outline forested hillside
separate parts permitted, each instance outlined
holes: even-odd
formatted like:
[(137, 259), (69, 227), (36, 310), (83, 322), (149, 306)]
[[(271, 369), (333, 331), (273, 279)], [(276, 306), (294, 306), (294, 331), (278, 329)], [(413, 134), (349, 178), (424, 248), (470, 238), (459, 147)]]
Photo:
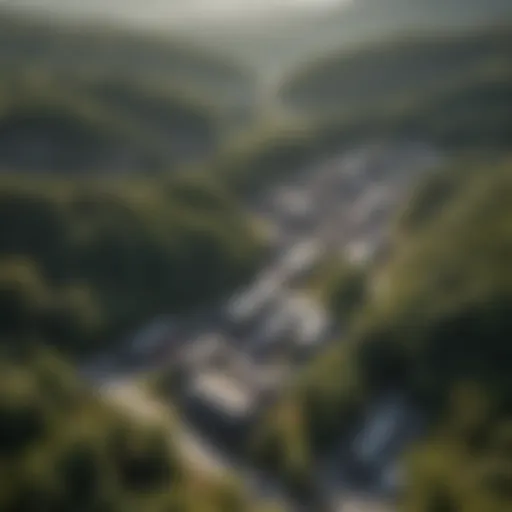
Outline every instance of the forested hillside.
[(368, 140), (412, 138), (427, 141), (450, 152), (466, 151), (494, 153), (509, 150), (512, 131), (512, 78), (509, 63), (512, 59), (512, 39), (509, 25), (498, 27), (473, 28), (450, 34), (427, 33), (389, 39), (379, 44), (369, 44), (354, 50), (341, 51), (311, 62), (290, 75), (279, 91), (277, 106), (282, 106), (283, 120), (234, 145), (229, 145), (208, 166), (237, 192), (244, 191), (252, 193), (329, 155)]
[(185, 164), (213, 157), (228, 136), (251, 116), (252, 80), (242, 68), (206, 51), (178, 42), (97, 29), (63, 27), (9, 17), (0, 18), (0, 375), (0, 510), (7, 512), (83, 512), (256, 511), (260, 505), (247, 497), (237, 481), (210, 476), (190, 467), (179, 451), (172, 418), (164, 424), (147, 424), (100, 399), (64, 360), (81, 365), (87, 357), (111, 350), (157, 316), (187, 315), (219, 299), (250, 277), (258, 264), (264, 247), (251, 222), (233, 196), (208, 172), (189, 175), (179, 172)]
[(245, 67), (201, 46), (169, 37), (147, 35), (111, 27), (105, 28), (93, 25), (71, 25), (55, 22), (31, 20), (26, 17), (10, 15), (7, 11), (1, 18), (1, 59), (4, 66), (18, 67), (25, 62), (35, 67), (42, 66), (48, 67), (56, 73), (100, 76), (106, 74), (147, 81), (157, 80), (162, 83), (197, 89), (213, 98), (221, 92), (226, 99), (235, 91), (250, 93), (252, 75)]
[[(358, 0), (344, 13), (369, 39), (402, 27), (402, 34), (355, 50), (355, 46), (309, 62), (285, 79), (276, 96), (259, 103), (256, 77), (242, 65), (181, 42), (109, 30), (58, 26), (7, 16), (0, 18), (0, 508), (1, 512), (261, 512), (257, 496), (272, 496), (316, 512), (325, 497), (345, 492), (353, 481), (366, 479), (364, 465), (340, 469), (362, 429), (368, 410), (385, 396), (400, 396), (422, 418), (421, 433), (395, 457), (406, 477), (398, 499), (402, 512), (509, 512), (512, 508), (512, 155), (512, 39), (510, 2)], [(165, 424), (144, 424), (137, 404), (130, 415), (103, 390), (110, 384), (129, 387), (142, 381), (152, 389), (171, 402)], [(185, 426), (194, 446), (228, 440), (209, 454), (217, 466), (237, 474), (252, 493), (250, 499), (236, 481), (218, 481), (189, 466), (178, 445), (177, 426)], [(412, 190), (386, 236), (383, 223), (410, 175), (444, 158), (445, 165)], [(143, 328), (162, 316), (178, 334), (162, 337), (140, 358), (136, 342), (152, 338)], [(295, 328), (302, 316), (319, 327), (305, 337)], [(275, 246), (266, 246), (257, 220), (277, 234)], [(349, 259), (357, 243), (371, 247), (358, 264)], [(66, 360), (87, 372), (92, 387), (80, 380)], [(407, 33), (419, 21), (435, 32)], [(505, 23), (475, 28), (480, 22), (501, 20)]]
[[(398, 223), (389, 263), (373, 279), (379, 285), (367, 291), (364, 303), (359, 300), (348, 337), (312, 363), (263, 421), (258, 430), (253, 448), (256, 460), (276, 471), (292, 485), (306, 485), (313, 477), (319, 455), (326, 454), (350, 432), (365, 403), (389, 390), (401, 390), (413, 398), (429, 417), (429, 435), (410, 455), (403, 511), (445, 510), (470, 511), (506, 511), (511, 505), (510, 417), (511, 304), (512, 288), (508, 265), (512, 238), (510, 232), (512, 180), (512, 166), (508, 161), (503, 163), (464, 163), (434, 175), (415, 194)], [(343, 278), (339, 286), (347, 286)]]
[(74, 28), (0, 16), (0, 69), (2, 76), (0, 87), (0, 171), (118, 172), (170, 170), (188, 162), (204, 159), (215, 153), (232, 129), (249, 118), (253, 92), (250, 73), (214, 54), (177, 42), (91, 28)]
[(359, 45), (380, 43), (383, 39), (398, 37), (402, 34), (443, 29), (452, 30), (505, 22), (512, 19), (512, 7), (507, 0), (364, 0), (332, 2), (323, 10), (320, 6), (316, 11), (300, 12), (270, 19), (265, 24), (241, 23), (234, 25), (228, 22), (220, 26), (200, 31), (197, 37), (225, 53), (252, 64), (258, 68), (279, 77), (312, 59), (342, 49), (356, 52)]
[(0, 365), (0, 509), (6, 512), (65, 512), (69, 511), (106, 512), (154, 512), (185, 511), (194, 512), (263, 511), (261, 505), (250, 499), (236, 481), (202, 474), (188, 466), (177, 448), (173, 423), (152, 424), (137, 420), (104, 403), (74, 375), (73, 370), (47, 350), (6, 351), (3, 347)]
[(157, 315), (189, 311), (218, 297), (247, 278), (256, 266), (261, 252), (261, 245), (248, 219), (240, 214), (239, 206), (220, 188), (207, 182), (181, 177), (165, 181), (84, 181), (43, 177), (29, 180), (4, 176), (0, 185), (0, 216), (2, 223), (0, 238), (1, 265), (0, 272), (1, 332), (11, 339), (34, 335), (47, 340), (69, 354), (93, 351), (120, 341), (120, 337)]
[(356, 140), (362, 137), (385, 135), (414, 135), (446, 145), (507, 145), (510, 138), (510, 112), (512, 84), (509, 67), (512, 56), (512, 39), (509, 25), (501, 28), (488, 28), (457, 33), (436, 33), (404, 37), (353, 51), (337, 53), (312, 63), (298, 72), (286, 82), (281, 91), (281, 97), (291, 110), (310, 119), (318, 119), (325, 140)]

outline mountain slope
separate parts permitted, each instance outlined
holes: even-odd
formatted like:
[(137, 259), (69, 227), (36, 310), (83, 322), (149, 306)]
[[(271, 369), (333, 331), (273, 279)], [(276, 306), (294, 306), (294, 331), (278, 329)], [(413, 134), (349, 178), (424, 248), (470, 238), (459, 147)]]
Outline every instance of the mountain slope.
[(312, 13), (294, 13), (285, 18), (268, 19), (264, 23), (222, 27), (222, 31), (214, 27), (204, 29), (195, 37), (217, 47), (223, 52), (251, 62), (272, 75), (282, 76), (284, 72), (324, 53), (372, 42), (404, 32), (413, 32), (420, 30), (450, 29), (490, 24), (512, 19), (512, 4), (506, 0), (449, 0), (445, 1), (435, 0), (355, 0)]
[[(329, 347), (299, 373), (295, 382), (265, 414), (254, 438), (253, 452), (259, 463), (275, 472), (290, 485), (304, 484), (319, 475), (321, 462), (327, 457), (337, 469), (330, 477), (340, 485), (346, 484), (345, 461), (351, 458), (354, 436), (358, 433), (362, 414), (389, 392), (407, 395), (409, 404), (426, 418), (424, 436), (408, 451), (392, 461), (402, 466), (406, 480), (399, 510), (410, 511), (442, 510), (467, 512), (508, 511), (511, 506), (512, 461), (510, 448), (512, 408), (510, 398), (511, 380), (512, 284), (508, 258), (512, 245), (510, 222), (512, 215), (512, 167), (510, 159), (492, 162), (486, 158), (452, 164), (432, 175), (416, 190), (403, 210), (387, 262), (374, 273), (380, 283), (366, 297), (344, 339)], [(380, 450), (373, 462), (361, 456), (355, 465), (348, 465), (348, 475), (373, 483), (376, 467), (387, 460), (388, 441), (382, 441), (387, 447)], [(382, 438), (387, 439), (388, 431), (382, 426)]]
[(5, 171), (27, 170), (40, 171), (120, 171), (170, 169), (193, 159), (202, 159), (215, 152), (225, 135), (244, 118), (250, 117), (253, 91), (251, 75), (241, 67), (213, 53), (185, 43), (110, 30), (73, 27), (0, 16), (0, 70), (2, 77), (0, 88), (0, 170)]
[(342, 51), (312, 62), (301, 68), (284, 83), (280, 91), (280, 97), (289, 112), (319, 123), (324, 131), (322, 137), (340, 140), (372, 136), (393, 135), (419, 136), (443, 144), (483, 144), (500, 145), (509, 142), (512, 82), (509, 65), (512, 58), (512, 37), (509, 25), (448, 33), (422, 34), (394, 39), (378, 44), (370, 44), (356, 52)]

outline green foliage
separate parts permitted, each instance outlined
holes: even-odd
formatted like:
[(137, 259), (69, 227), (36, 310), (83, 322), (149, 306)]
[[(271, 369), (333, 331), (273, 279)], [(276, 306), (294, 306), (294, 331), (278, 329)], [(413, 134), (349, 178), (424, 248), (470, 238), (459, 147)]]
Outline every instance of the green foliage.
[(42, 279), (36, 267), (29, 261), (6, 258), (2, 263), (0, 278), (1, 323), (5, 332), (9, 334), (23, 329), (34, 324), (40, 314), (42, 306), (46, 299), (47, 293), (46, 284)]
[(427, 393), (440, 394), (454, 382), (463, 378), (475, 379), (493, 387), (495, 393), (505, 396), (511, 390), (508, 371), (510, 326), (510, 294), (512, 290), (508, 268), (511, 211), (508, 195), (511, 191), (511, 168), (509, 162), (490, 169), (469, 172), (459, 180), (457, 193), (447, 206), (429, 219), (424, 219), (423, 228), (402, 240), (385, 272), (390, 285), (378, 300), (372, 329), (387, 330), (388, 336), (408, 353), (417, 385)]
[[(79, 383), (70, 368), (52, 354), (38, 348), (33, 351), (1, 358), (0, 387), (0, 507), (5, 512), (69, 512), (132, 511), (165, 512), (172, 510), (187, 512), (213, 512), (257, 510), (257, 504), (250, 504), (242, 489), (233, 481), (217, 481), (210, 477), (201, 476), (183, 463), (172, 438), (171, 430), (164, 425), (140, 423), (106, 405)], [(49, 374), (60, 387), (57, 396), (52, 386), (47, 387)], [(67, 394), (68, 402), (58, 399)]]
[(177, 177), (167, 183), (144, 181), (130, 183), (78, 182), (45, 179), (28, 182), (12, 178), (4, 179), (0, 185), (0, 214), (5, 223), (0, 239), (0, 252), (3, 256), (0, 268), (0, 298), (3, 332), (12, 335), (35, 334), (47, 339), (70, 353), (94, 349), (94, 344), (137, 327), (155, 314), (181, 312), (208, 302), (247, 278), (258, 261), (261, 247), (248, 223), (239, 213), (239, 207), (222, 189), (194, 179)]
[(106, 30), (99, 27), (81, 27), (79, 31), (64, 24), (30, 21), (20, 16), (9, 16), (3, 13), (0, 19), (0, 43), (2, 47), (1, 62), (6, 67), (16, 67), (22, 61), (28, 63), (35, 72), (47, 66), (58, 75), (87, 76), (97, 77), (114, 76), (129, 81), (140, 80), (168, 85), (173, 83), (183, 89), (199, 89), (213, 97), (221, 95), (228, 96), (234, 91), (250, 89), (251, 74), (241, 66), (203, 47), (172, 38), (161, 38), (127, 32), (110, 27)]
[(475, 31), (467, 33), (409, 37), (332, 56), (305, 68), (289, 79), (282, 89), (282, 99), (294, 109), (318, 120), (320, 140), (352, 141), (373, 136), (418, 136), (451, 147), (504, 149), (510, 146), (512, 81), (508, 64), (512, 55), (512, 41), (508, 27)]
[[(411, 453), (407, 468), (407, 491), (404, 497), (403, 510), (420, 512), (443, 511), (482, 512), (511, 510), (510, 424), (512, 383), (510, 370), (511, 354), (512, 283), (510, 279), (512, 170), (509, 160), (498, 163), (490, 161), (485, 167), (478, 161), (472, 167), (464, 163), (432, 176), (415, 194), (415, 202), (407, 207), (399, 222), (388, 262), (375, 275), (381, 283), (367, 299), (346, 338), (310, 364), (268, 417), (263, 418), (257, 453), (267, 464), (271, 464), (286, 481), (294, 474), (284, 463), (289, 456), (283, 448), (300, 428), (300, 452), (308, 454), (309, 464), (343, 438), (346, 428), (355, 423), (367, 399), (391, 388), (408, 392), (430, 417), (430, 438)], [(293, 422), (282, 422), (276, 411), (287, 408), (291, 402), (300, 413)]]
[(313, 272), (309, 285), (320, 297), (331, 312), (337, 319), (345, 324), (349, 323), (354, 315), (363, 305), (367, 298), (367, 278), (365, 269), (360, 266), (335, 258), (324, 262)]
[[(300, 496), (303, 492), (312, 497), (315, 490), (308, 487), (312, 481), (311, 471), (314, 466), (317, 454), (329, 449), (330, 445), (350, 428), (369, 393), (358, 361), (359, 355), (352, 344), (341, 349), (337, 346), (333, 349), (329, 349), (307, 365), (297, 379), (270, 410), (266, 411), (257, 424), (250, 441), (250, 455), (253, 462), (277, 474), (295, 495)], [(326, 302), (332, 313), (337, 315), (347, 331), (366, 302), (366, 275), (364, 269), (339, 261), (327, 261), (316, 270), (309, 284)]]
[(343, 109), (343, 102), (353, 107), (353, 102), (359, 102), (395, 99), (415, 91), (421, 93), (460, 79), (464, 75), (472, 76), (475, 71), (488, 69), (492, 65), (500, 69), (500, 65), (505, 65), (510, 54), (510, 36), (506, 27), (501, 30), (488, 29), (459, 34), (435, 34), (431, 37), (424, 35), (397, 40), (393, 39), (377, 45), (371, 43), (357, 51), (351, 50), (329, 56), (298, 71), (294, 77), (290, 77), (282, 92), (283, 97), (300, 107), (303, 101), (306, 107), (308, 101), (323, 105)]
[(54, 76), (47, 70), (48, 76), (43, 84), (39, 84), (30, 76), (8, 74), (0, 89), (0, 164), (3, 171), (92, 172), (104, 172), (141, 170), (146, 171), (168, 170), (195, 158), (204, 157), (217, 149), (221, 130), (219, 113), (202, 100), (189, 97), (169, 87), (165, 90), (148, 84), (131, 84), (109, 77), (99, 79)]
[(254, 430), (250, 445), (250, 454), (253, 461), (258, 465), (272, 472), (285, 483), (292, 492), (300, 494), (300, 488), (313, 480), (310, 472), (314, 469), (317, 455), (327, 449), (350, 428), (367, 396), (367, 391), (356, 364), (352, 348), (347, 346), (345, 350), (329, 350), (312, 362), (291, 387), (260, 419)]
[(295, 128), (285, 127), (275, 127), (261, 133), (257, 132), (235, 144), (228, 145), (225, 149), (213, 163), (214, 173), (231, 189), (240, 194), (253, 196), (270, 184), (278, 181), (305, 168), (313, 163), (318, 153), (315, 133), (306, 125), (297, 122)]
[(242, 108), (233, 97), (252, 95), (250, 81), (245, 71), (217, 56), (175, 41), (158, 40), (111, 31), (107, 33), (92, 29), (75, 31), (61, 27), (2, 17), (0, 12), (0, 70), (2, 77), (0, 88), (0, 171), (99, 172), (155, 171), (176, 168), (184, 163), (205, 158), (216, 152), (227, 130)]
[[(506, 438), (500, 436), (508, 424), (507, 416), (487, 416), (479, 414), (473, 415), (472, 428), (468, 429), (468, 423), (456, 418), (455, 410), (447, 419), (443, 419), (442, 432), (438, 433), (422, 443), (406, 458), (409, 484), (400, 509), (409, 511), (452, 510), (466, 512), (494, 511), (499, 512), (509, 510), (512, 503), (512, 459), (506, 449)], [(466, 400), (457, 410), (466, 416), (476, 411)], [(475, 445), (475, 433), (478, 433), (478, 441)]]

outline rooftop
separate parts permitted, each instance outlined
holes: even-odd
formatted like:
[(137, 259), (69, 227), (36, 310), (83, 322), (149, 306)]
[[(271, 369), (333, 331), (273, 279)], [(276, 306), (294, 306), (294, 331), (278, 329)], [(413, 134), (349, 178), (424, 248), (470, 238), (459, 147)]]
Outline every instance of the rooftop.
[(241, 382), (222, 373), (222, 372), (211, 372), (199, 374), (194, 380), (191, 387), (191, 394), (206, 400), (231, 415), (238, 416), (244, 416), (250, 413), (255, 404), (257, 396), (255, 392), (245, 387)]

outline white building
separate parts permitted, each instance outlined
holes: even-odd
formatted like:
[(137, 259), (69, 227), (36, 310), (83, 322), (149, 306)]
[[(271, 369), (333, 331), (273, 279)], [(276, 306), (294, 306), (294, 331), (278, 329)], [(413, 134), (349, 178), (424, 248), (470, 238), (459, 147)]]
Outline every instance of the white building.
[(199, 373), (191, 380), (187, 395), (189, 399), (201, 404), (210, 409), (216, 410), (219, 416), (223, 416), (228, 420), (243, 420), (253, 413), (258, 403), (258, 391), (244, 385), (239, 379), (232, 378), (224, 372), (212, 370)]

